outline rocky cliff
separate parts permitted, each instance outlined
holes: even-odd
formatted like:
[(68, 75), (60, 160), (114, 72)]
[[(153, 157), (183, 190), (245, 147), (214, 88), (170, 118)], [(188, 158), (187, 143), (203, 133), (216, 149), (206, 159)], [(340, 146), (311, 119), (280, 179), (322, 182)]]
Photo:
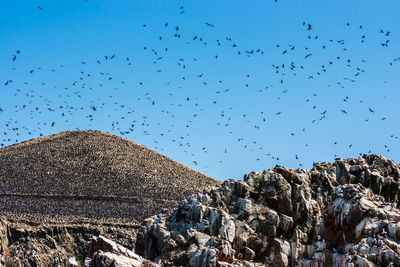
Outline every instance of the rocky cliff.
[(35, 224), (18, 221), (14, 222), (3, 220), (0, 229), (2, 263), (6, 266), (38, 266), (101, 267), (124, 266), (138, 267), (183, 266), (205, 267), (210, 266), (251, 266), (347, 267), (400, 266), (400, 224), (399, 193), (400, 165), (377, 155), (365, 155), (361, 158), (340, 160), (332, 163), (316, 163), (311, 170), (291, 169), (279, 166), (259, 173), (253, 172), (246, 175), (243, 180), (227, 180), (223, 184), (180, 201), (177, 208), (145, 219), (140, 225), (69, 224), (62, 226), (41, 221)]
[(66, 218), (55, 220), (46, 219), (46, 221), (42, 221), (29, 215), (21, 216), (20, 218), (16, 218), (8, 216), (0, 218), (0, 266), (12, 267), (29, 266), (66, 266), (70, 259), (74, 258), (78, 265), (82, 265), (89, 252), (90, 245), (94, 235), (95, 236), (101, 235), (118, 241), (118, 243), (129, 249), (133, 249), (135, 244), (135, 238), (136, 230), (138, 226), (134, 224), (112, 224), (101, 222), (97, 223), (92, 220), (78, 222), (73, 220), (73, 218)]
[(366, 156), (360, 158), (341, 160), (331, 163), (317, 163), (311, 170), (291, 169), (279, 166), (260, 173), (253, 172), (245, 176), (243, 181), (229, 180), (205, 194), (198, 194), (181, 201), (177, 209), (147, 219), (139, 230), (135, 250), (137, 254), (166, 266), (302, 266), (306, 267), (325, 266), (400, 266), (400, 227), (399, 190), (400, 166), (392, 161), (376, 155)]

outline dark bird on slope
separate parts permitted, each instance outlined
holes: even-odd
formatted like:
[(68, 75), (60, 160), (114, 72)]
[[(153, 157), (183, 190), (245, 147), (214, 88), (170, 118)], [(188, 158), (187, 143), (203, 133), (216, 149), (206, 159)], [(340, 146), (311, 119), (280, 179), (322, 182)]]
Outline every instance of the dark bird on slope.
[(312, 28), (311, 24), (308, 24), (308, 29), (306, 30), (312, 30)]

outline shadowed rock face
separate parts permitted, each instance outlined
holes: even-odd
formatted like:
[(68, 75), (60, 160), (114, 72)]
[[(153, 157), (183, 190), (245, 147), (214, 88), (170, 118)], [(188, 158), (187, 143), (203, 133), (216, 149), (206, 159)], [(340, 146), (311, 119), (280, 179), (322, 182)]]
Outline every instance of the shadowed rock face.
[(73, 222), (66, 219), (64, 223), (47, 221), (42, 223), (26, 216), (23, 220), (19, 219), (7, 218), (0, 216), (0, 266), (14, 267), (25, 266), (68, 266), (68, 260), (74, 258), (80, 267), (89, 254), (90, 243), (95, 235), (103, 235), (114, 240), (118, 238), (118, 243), (129, 249), (134, 248), (136, 225), (97, 224), (95, 221), (87, 222)]
[(0, 211), (8, 213), (30, 213), (48, 215), (61, 215), (106, 218), (113, 218), (119, 220), (135, 220), (139, 221), (147, 217), (160, 212), (164, 208), (170, 208), (176, 206), (178, 201), (194, 193), (201, 192), (205, 189), (221, 183), (211, 178), (195, 171), (143, 146), (116, 136), (96, 131), (72, 131), (29, 141), (8, 147), (0, 150)]
[(361, 158), (341, 160), (331, 163), (318, 163), (310, 170), (294, 170), (278, 166), (261, 173), (254, 172), (245, 176), (243, 181), (227, 180), (221, 186), (203, 194), (198, 194), (181, 201), (177, 209), (147, 219), (143, 227), (139, 229), (135, 252), (148, 259), (161, 262), (166, 266), (280, 266), (300, 266), (304, 267), (325, 266), (400, 266), (400, 224), (399, 193), (398, 189), (400, 165), (377, 155), (365, 155)]

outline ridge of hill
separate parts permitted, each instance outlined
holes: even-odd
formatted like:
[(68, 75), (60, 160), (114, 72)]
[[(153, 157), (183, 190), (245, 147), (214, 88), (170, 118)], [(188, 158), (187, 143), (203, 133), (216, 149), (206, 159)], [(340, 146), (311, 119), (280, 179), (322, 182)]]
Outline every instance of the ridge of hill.
[(0, 211), (13, 214), (24, 213), (86, 217), (123, 219), (139, 221), (164, 209), (176, 206), (178, 201), (194, 193), (201, 192), (209, 187), (219, 185), (220, 182), (187, 167), (157, 152), (131, 141), (111, 134), (98, 131), (68, 131), (57, 134), (27, 141), (0, 149)]

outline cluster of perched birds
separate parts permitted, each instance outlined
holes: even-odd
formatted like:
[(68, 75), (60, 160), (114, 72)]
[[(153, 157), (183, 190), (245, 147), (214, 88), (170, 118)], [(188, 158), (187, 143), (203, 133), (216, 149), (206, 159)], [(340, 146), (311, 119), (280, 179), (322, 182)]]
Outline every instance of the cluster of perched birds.
[[(20, 100), (12, 112), (26, 114), (24, 121), (3, 117), (5, 105), (0, 102), (0, 122), (2, 129), (0, 136), (0, 147), (23, 141), (28, 136), (34, 138), (52, 133), (53, 129), (62, 130), (85, 129), (101, 126), (104, 130), (134, 140), (152, 140), (153, 145), (145, 144), (160, 151), (171, 145), (176, 146), (191, 157), (192, 165), (197, 166), (201, 160), (199, 153), (208, 153), (210, 149), (206, 138), (200, 138), (202, 143), (193, 144), (198, 133), (197, 122), (200, 118), (207, 121), (210, 129), (203, 129), (209, 139), (213, 136), (212, 132), (217, 132), (223, 135), (226, 142), (225, 147), (220, 151), (222, 164), (224, 155), (248, 149), (254, 156), (254, 161), (262, 161), (265, 157), (279, 162), (284, 155), (269, 152), (260, 140), (270, 127), (270, 120), (280, 120), (284, 123), (285, 106), (281, 105), (282, 109), (273, 111), (261, 108), (258, 112), (235, 105), (232, 99), (241, 94), (237, 92), (244, 89), (256, 94), (274, 93), (276, 102), (284, 99), (290, 92), (286, 83), (293, 78), (313, 81), (317, 79), (328, 81), (327, 87), (336, 88), (344, 88), (356, 82), (365, 75), (367, 60), (353, 59), (348, 53), (347, 41), (340, 39), (322, 40), (312, 23), (304, 21), (302, 25), (305, 38), (309, 45), (303, 48), (294, 44), (275, 44), (275, 53), (281, 54), (280, 62), (270, 63), (270, 74), (275, 78), (262, 88), (253, 85), (251, 70), (243, 74), (244, 84), (233, 87), (224, 79), (214, 79), (210, 70), (193, 73), (191, 69), (198, 69), (195, 65), (204, 59), (191, 54), (173, 60), (176, 80), (166, 80), (162, 89), (152, 90), (143, 79), (133, 82), (107, 70), (107, 65), (116, 65), (120, 68), (135, 68), (140, 64), (129, 56), (119, 54), (103, 55), (96, 59), (82, 60), (75, 78), (65, 86), (51, 84), (51, 74), (62, 70), (67, 66), (61, 65), (51, 68), (40, 67), (23, 70), (33, 76), (48, 77), (49, 81), (39, 84), (26, 80), (17, 82), (12, 79), (5, 80), (3, 85), (13, 91), (13, 95)], [(189, 35), (182, 32), (183, 25), (173, 25), (166, 22), (161, 25), (141, 24), (143, 31), (156, 27), (165, 29), (165, 35), (158, 36), (154, 42), (163, 42), (171, 38), (176, 39), (189, 46), (196, 45), (196, 49), (225, 48), (228, 52), (212, 55), (213, 59), (219, 61), (228, 53), (245, 58), (265, 57), (266, 52), (260, 47), (244, 48), (229, 35), (213, 40), (198, 34)], [(329, 114), (347, 116), (351, 113), (351, 109), (358, 101), (364, 112), (366, 123), (373, 115), (375, 119), (386, 120), (386, 116), (378, 112), (374, 106), (344, 95), (340, 97), (346, 107), (339, 107), (335, 110), (319, 106), (317, 92), (304, 96), (305, 107), (312, 110), (312, 117), (308, 119), (311, 124), (281, 135), (295, 136), (304, 133), (315, 124), (327, 119)], [(164, 66), (171, 63), (171, 59), (166, 60), (170, 48), (160, 49), (160, 44), (152, 46), (143, 46), (143, 52), (153, 63), (155, 75), (173, 68)], [(381, 38), (374, 45), (386, 48), (390, 46), (391, 31), (378, 29)], [(358, 38), (361, 45), (366, 45), (368, 37), (362, 25), (354, 26), (347, 22), (344, 27), (353, 27), (359, 31)], [(333, 67), (345, 69), (346, 77), (326, 76)], [(315, 54), (326, 53), (326, 61), (318, 67), (313, 61)], [(188, 80), (205, 91), (192, 93), (187, 86), (181, 85)], [(11, 57), (11, 64), (17, 61), (25, 52), (17, 49)], [(124, 100), (124, 94), (130, 97), (132, 89), (137, 89), (135, 102)], [(202, 25), (212, 31), (218, 26), (208, 22), (201, 22)], [(300, 152), (290, 155), (302, 166)], [(40, 86), (55, 89), (50, 93), (41, 92)], [(400, 62), (400, 58), (395, 58), (389, 61), (390, 67)], [(184, 15), (186, 11), (184, 6), (179, 6), (177, 14)], [(108, 96), (104, 97), (96, 91), (109, 90)], [(247, 135), (237, 129), (249, 128)], [(238, 143), (238, 149), (232, 148), (232, 142)], [(47, 12), (43, 7), (38, 6), (39, 12)], [(397, 134), (391, 134), (389, 138), (398, 139)], [(332, 145), (338, 145), (338, 140), (332, 140)], [(385, 144), (385, 151), (390, 152), (390, 147)], [(331, 48), (337, 55), (327, 52)], [(351, 149), (354, 144), (345, 144)], [(105, 70), (97, 72), (103, 65)], [(306, 148), (311, 144), (304, 144)]]

